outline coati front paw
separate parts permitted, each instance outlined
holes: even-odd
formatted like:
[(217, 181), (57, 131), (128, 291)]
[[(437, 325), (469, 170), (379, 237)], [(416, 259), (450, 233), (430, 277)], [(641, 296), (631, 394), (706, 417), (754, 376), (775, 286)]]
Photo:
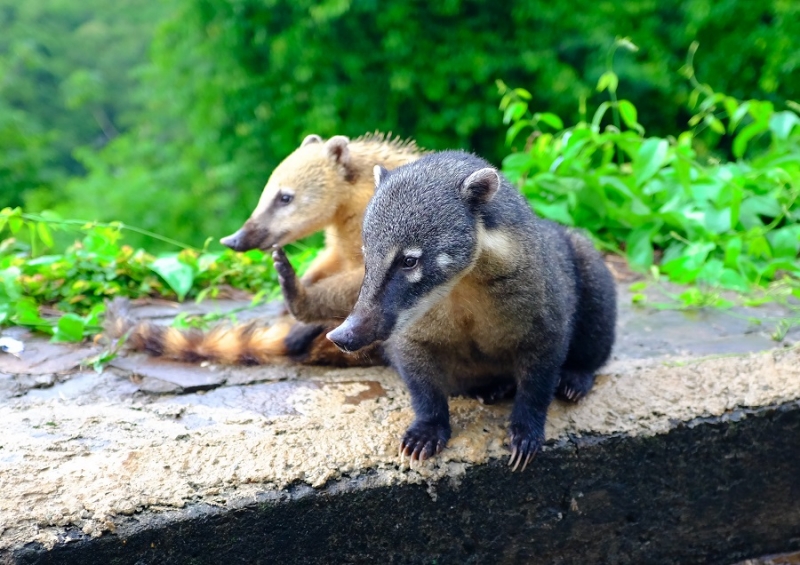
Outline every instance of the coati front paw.
[(294, 269), (287, 257), (283, 249), (280, 248), (273, 251), (272, 255), (273, 259), (274, 267), (278, 275), (278, 278), (284, 298), (290, 311), (297, 317), (297, 303), (301, 293), (300, 282)]
[(516, 471), (521, 462), (522, 464), (521, 471), (524, 471), (527, 466), (539, 450), (544, 442), (544, 437), (543, 432), (535, 431), (531, 425), (518, 423), (512, 423), (509, 427), (509, 433), (511, 454), (508, 465), (513, 466), (512, 472)]
[(405, 433), (400, 448), (400, 455), (407, 457), (412, 461), (416, 460), (423, 461), (437, 454), (443, 450), (449, 440), (451, 433), (451, 427), (447, 424), (426, 423), (415, 421), (408, 429)]

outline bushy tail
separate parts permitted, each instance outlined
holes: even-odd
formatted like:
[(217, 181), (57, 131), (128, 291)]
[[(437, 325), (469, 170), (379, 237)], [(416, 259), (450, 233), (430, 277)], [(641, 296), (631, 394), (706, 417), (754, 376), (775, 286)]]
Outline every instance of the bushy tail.
[(111, 339), (118, 339), (127, 335), (126, 346), (131, 349), (145, 352), (151, 355), (187, 362), (209, 361), (226, 364), (239, 365), (265, 364), (275, 362), (291, 353), (285, 344), (292, 327), (291, 321), (284, 319), (269, 327), (262, 327), (254, 323), (232, 325), (220, 325), (207, 331), (196, 329), (183, 330), (146, 321), (135, 321), (130, 314), (130, 302), (124, 299), (115, 299), (108, 305), (104, 324), (105, 334)]
[(310, 324), (299, 322), (288, 316), (280, 319), (270, 327), (261, 327), (254, 322), (236, 325), (221, 325), (206, 331), (195, 329), (182, 330), (145, 321), (136, 321), (131, 317), (129, 300), (117, 298), (107, 305), (104, 327), (106, 337), (115, 340), (127, 336), (125, 345), (130, 349), (169, 359), (193, 363), (205, 361), (234, 365), (249, 365), (270, 364), (289, 361), (305, 364), (345, 367), (385, 365), (380, 345), (371, 346), (356, 354), (345, 354), (338, 349), (324, 336), (341, 322)]

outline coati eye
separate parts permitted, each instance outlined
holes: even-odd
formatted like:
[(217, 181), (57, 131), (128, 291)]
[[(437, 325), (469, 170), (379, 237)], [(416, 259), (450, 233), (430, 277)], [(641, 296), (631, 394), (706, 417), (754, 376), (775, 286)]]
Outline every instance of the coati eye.
[(411, 269), (415, 268), (418, 264), (418, 258), (411, 256), (406, 256), (403, 260), (402, 265), (404, 269)]
[(294, 196), (293, 194), (287, 193), (280, 193), (278, 197), (279, 202), (284, 205), (289, 203), (293, 200)]

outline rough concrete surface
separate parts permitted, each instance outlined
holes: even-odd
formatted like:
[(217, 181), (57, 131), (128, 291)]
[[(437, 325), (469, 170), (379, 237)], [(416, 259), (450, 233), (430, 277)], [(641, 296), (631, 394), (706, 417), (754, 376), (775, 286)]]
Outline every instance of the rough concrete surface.
[[(613, 361), (603, 370), (592, 393), (577, 406), (557, 401), (550, 408), (547, 429), (548, 446), (523, 475), (505, 469), (508, 403), (486, 406), (468, 398), (451, 399), (453, 437), (442, 455), (412, 468), (397, 456), (399, 438), (412, 418), (408, 395), (396, 374), (387, 368), (341, 369), (290, 366), (250, 367), (191, 366), (132, 354), (116, 359), (100, 375), (79, 365), (98, 353), (98, 348), (60, 345), (25, 335), (27, 350), (22, 360), (0, 355), (0, 563), (216, 563), (223, 558), (236, 563), (371, 562), (380, 555), (385, 562), (485, 562), (488, 554), (497, 562), (728, 563), (761, 554), (800, 549), (800, 352), (795, 331), (780, 345), (769, 339), (769, 324), (755, 325), (747, 317), (779, 314), (762, 310), (727, 313), (634, 310), (622, 291), (619, 341)], [(147, 315), (165, 316), (157, 307)]]

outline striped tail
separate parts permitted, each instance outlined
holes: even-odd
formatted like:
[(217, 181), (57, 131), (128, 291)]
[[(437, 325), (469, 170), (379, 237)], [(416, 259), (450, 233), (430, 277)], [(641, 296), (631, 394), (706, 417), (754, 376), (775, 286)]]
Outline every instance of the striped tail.
[(311, 324), (302, 323), (286, 315), (269, 327), (260, 326), (255, 322), (233, 325), (220, 325), (206, 331), (198, 329), (179, 329), (154, 323), (150, 321), (135, 321), (130, 314), (130, 301), (118, 298), (108, 304), (104, 324), (105, 335), (112, 340), (126, 336), (126, 346), (130, 349), (144, 352), (152, 356), (191, 363), (206, 361), (231, 365), (258, 365), (282, 363), (289, 361), (305, 364), (337, 366), (341, 367), (385, 365), (381, 352), (377, 346), (356, 354), (346, 354), (337, 349), (325, 336), (338, 322)]

